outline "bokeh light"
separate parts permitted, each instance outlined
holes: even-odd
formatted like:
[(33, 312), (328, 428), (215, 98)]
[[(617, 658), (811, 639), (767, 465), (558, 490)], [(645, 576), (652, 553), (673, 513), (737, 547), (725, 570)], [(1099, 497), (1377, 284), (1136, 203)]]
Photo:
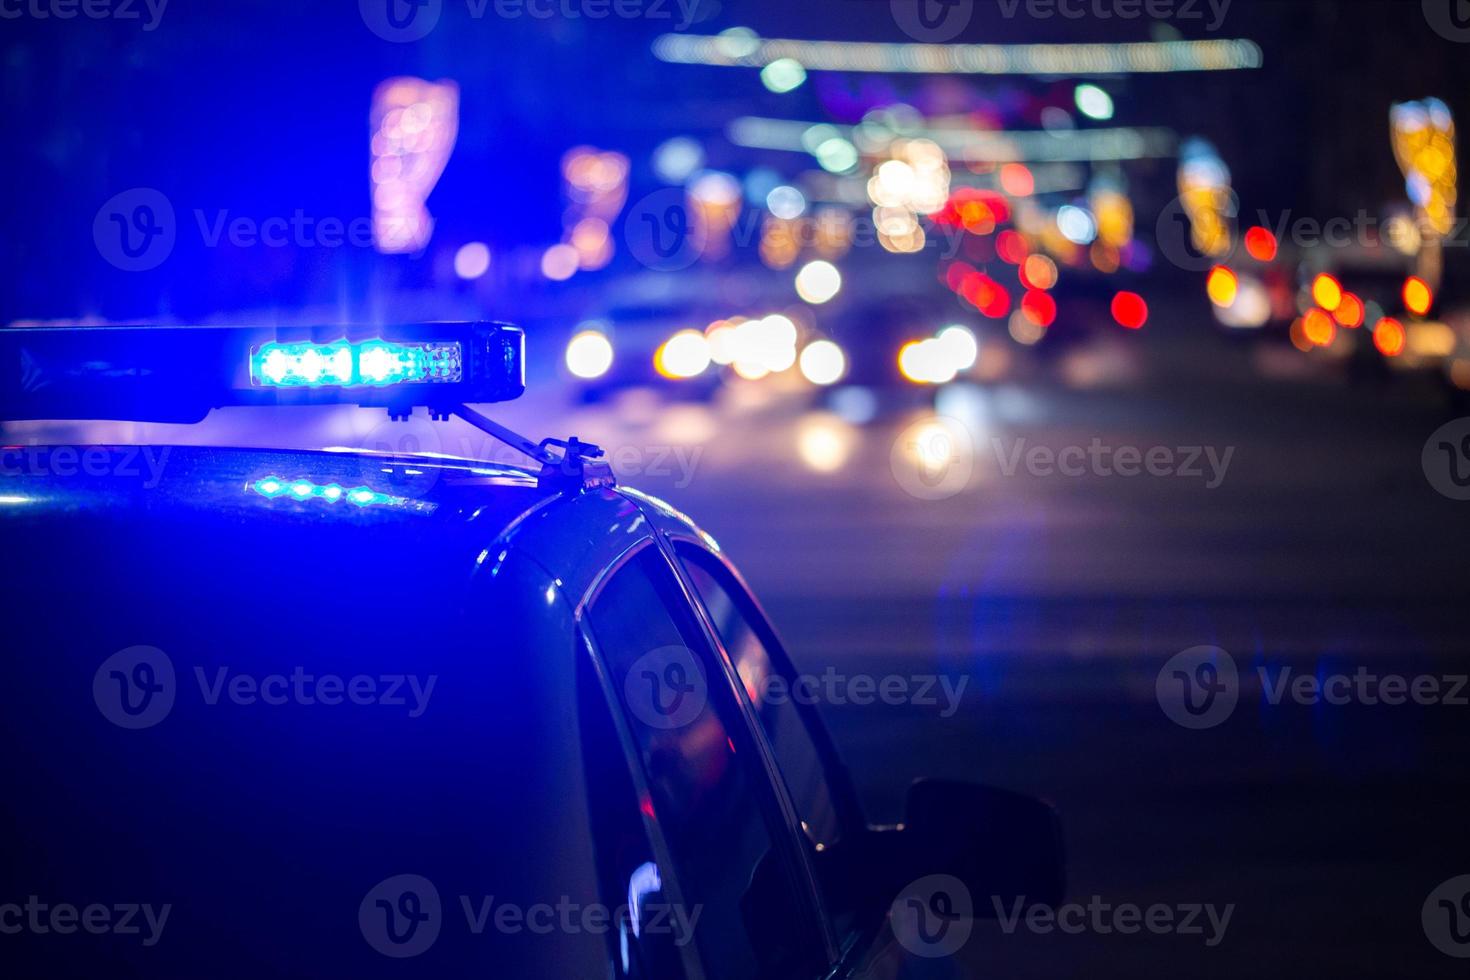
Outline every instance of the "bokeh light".
[(569, 342), (565, 352), (565, 365), (574, 376), (585, 379), (594, 379), (606, 374), (611, 367), (614, 355), (612, 344), (603, 332), (596, 330), (582, 330), (575, 334)]
[(1373, 338), (1376, 349), (1386, 357), (1397, 357), (1403, 352), (1406, 338), (1404, 328), (1401, 322), (1393, 318), (1385, 317), (1378, 321), (1373, 330)]
[(1140, 329), (1147, 323), (1149, 312), (1147, 304), (1143, 297), (1136, 293), (1124, 291), (1117, 294), (1112, 301), (1111, 310), (1114, 319), (1123, 327), (1134, 330)]
[(834, 298), (841, 289), (842, 278), (838, 269), (828, 261), (818, 260), (809, 263), (801, 268), (795, 277), (795, 286), (798, 294), (804, 301), (814, 304), (823, 304)]
[(1417, 276), (1407, 278), (1402, 291), (1402, 296), (1405, 307), (1408, 311), (1417, 316), (1427, 316), (1433, 304), (1433, 291), (1425, 280)]
[(813, 384), (824, 386), (834, 384), (842, 378), (846, 370), (846, 359), (841, 347), (831, 340), (821, 339), (808, 344), (800, 354), (799, 364), (802, 375)]
[(1305, 313), (1302, 318), (1302, 331), (1307, 340), (1319, 347), (1325, 347), (1332, 343), (1336, 333), (1336, 325), (1330, 314), (1321, 308), (1312, 308)]
[(572, 245), (560, 243), (549, 247), (543, 254), (541, 261), (541, 271), (546, 278), (555, 281), (563, 281), (572, 277), (576, 272), (580, 264), (580, 255)]
[(1257, 226), (1249, 229), (1244, 236), (1244, 243), (1248, 254), (1254, 259), (1261, 262), (1273, 262), (1278, 253), (1279, 245), (1276, 236), (1269, 230), (1263, 227)]
[(1311, 292), (1313, 299), (1319, 307), (1329, 312), (1335, 311), (1342, 302), (1343, 290), (1341, 283), (1332, 275), (1324, 273), (1318, 275), (1313, 281)]
[(686, 379), (698, 376), (708, 368), (711, 362), (709, 343), (702, 332), (694, 330), (683, 330), (676, 333), (661, 345), (654, 355), (654, 366), (660, 375), (673, 379)]
[(481, 278), (488, 270), (491, 262), (491, 256), (488, 246), (481, 242), (470, 242), (460, 247), (456, 252), (454, 258), (454, 269), (457, 276), (463, 279), (470, 280)]
[(1212, 303), (1217, 307), (1228, 308), (1234, 303), (1238, 295), (1239, 281), (1235, 272), (1226, 266), (1217, 266), (1210, 271), (1206, 283), (1207, 293)]

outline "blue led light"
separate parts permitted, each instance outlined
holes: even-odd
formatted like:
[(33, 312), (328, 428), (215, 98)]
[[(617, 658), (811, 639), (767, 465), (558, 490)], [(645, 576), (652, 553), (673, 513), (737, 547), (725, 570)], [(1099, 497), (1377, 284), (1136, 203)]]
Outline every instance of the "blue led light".
[(392, 343), (379, 338), (358, 343), (341, 340), (328, 344), (300, 343), (267, 343), (252, 348), (249, 359), (251, 384), (260, 387), (375, 387), (411, 383), (451, 383), (463, 379), (463, 350), (459, 342)]
[(391, 507), (431, 514), (436, 508), (436, 504), (383, 493), (366, 486), (346, 488), (337, 483), (319, 484), (304, 478), (289, 480), (270, 474), (247, 485), (248, 490), (270, 499), (285, 497), (299, 501), (319, 500), (329, 504), (347, 502), (359, 508), (378, 507)]

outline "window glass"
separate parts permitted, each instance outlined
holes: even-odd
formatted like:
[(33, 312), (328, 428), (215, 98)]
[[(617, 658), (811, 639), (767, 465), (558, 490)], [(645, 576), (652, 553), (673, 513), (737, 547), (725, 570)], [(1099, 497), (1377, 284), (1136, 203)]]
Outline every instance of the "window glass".
[(666, 840), (690, 917), (698, 915), (691, 933), (711, 979), (810, 975), (825, 965), (816, 919), (779, 840), (783, 832), (764, 766), (735, 699), (666, 561), (654, 548), (647, 548), (611, 577), (589, 610), (591, 630), (642, 759), (654, 813)]
[[(606, 907), (617, 912), (608, 934), (609, 975), (616, 980), (675, 980), (685, 976), (680, 957), (680, 944), (688, 939), (681, 922), (672, 915), (673, 901), (663, 890), (663, 873), (655, 857), (628, 764), (601, 683), (584, 648), (577, 651), (580, 727), (600, 896)], [(658, 918), (669, 925), (668, 929), (642, 927)]]
[(715, 560), (695, 550), (680, 552), (696, 590), (705, 605), (741, 679), (775, 755), (805, 831), (815, 847), (823, 850), (838, 843), (842, 835), (839, 814), (821, 755), (797, 703), (804, 696), (798, 680), (778, 664), (762, 634), (768, 633), (762, 621), (759, 632), (755, 624), (761, 618), (740, 587)]

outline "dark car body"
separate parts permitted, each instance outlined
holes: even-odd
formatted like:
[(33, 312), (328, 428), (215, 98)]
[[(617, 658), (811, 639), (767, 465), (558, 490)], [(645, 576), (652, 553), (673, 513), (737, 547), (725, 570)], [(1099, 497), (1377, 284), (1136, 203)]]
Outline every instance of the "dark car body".
[[(792, 669), (750, 596), (709, 537), (660, 501), (616, 488), (552, 492), (517, 468), (355, 454), (147, 446), (158, 467), (140, 465), (138, 447), (8, 448), (0, 489), (11, 701), (2, 720), (8, 829), (1, 916), (9, 975), (356, 976), (398, 973), (408, 955), (434, 974), (491, 970), (502, 976), (807, 976), (886, 973), (879, 917), (832, 905), (833, 885), (819, 882), (818, 852), (865, 833), (850, 783), (811, 709), (764, 718), (746, 694), (766, 671)], [(641, 723), (627, 699), (641, 682), (632, 667), (654, 641), (683, 645), (707, 684), (708, 706), (695, 722), (667, 728)], [(707, 601), (696, 598), (692, 569), (719, 588)], [(745, 633), (720, 635), (733, 616)]]

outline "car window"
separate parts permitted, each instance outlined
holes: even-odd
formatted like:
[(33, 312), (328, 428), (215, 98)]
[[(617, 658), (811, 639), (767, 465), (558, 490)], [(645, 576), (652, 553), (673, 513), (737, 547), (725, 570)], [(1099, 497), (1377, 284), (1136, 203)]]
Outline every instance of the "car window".
[[(679, 555), (738, 674), (776, 758), (788, 792), (814, 852), (830, 852), (845, 839), (844, 827), (860, 827), (863, 821), (849, 784), (813, 705), (803, 699), (799, 679), (762, 613), (737, 579), (715, 557), (698, 548), (680, 546)], [(843, 893), (842, 885), (824, 888), (825, 905), (837, 935), (847, 937), (854, 923), (851, 895)]]
[(581, 740), (599, 890), (605, 907), (619, 911), (608, 934), (608, 952), (613, 980), (676, 980), (685, 976), (681, 959), (681, 945), (687, 938), (670, 912), (675, 906), (664, 887), (664, 872), (655, 855), (629, 767), (601, 682), (590, 655), (577, 651), (577, 682)]
[(822, 755), (799, 708), (800, 690), (784, 658), (773, 654), (774, 643), (766, 638), (770, 632), (739, 584), (713, 558), (693, 549), (681, 549), (680, 553), (689, 574), (740, 677), (776, 757), (802, 825), (814, 846), (821, 850), (838, 844), (843, 833), (835, 796), (823, 764)]
[(592, 635), (604, 660), (647, 779), (651, 807), (667, 843), (689, 918), (694, 919), (692, 934), (709, 978), (742, 978), (810, 975), (825, 965), (820, 929), (796, 868), (762, 758), (738, 704), (667, 561), (651, 546), (620, 568), (603, 587), (587, 613)]

